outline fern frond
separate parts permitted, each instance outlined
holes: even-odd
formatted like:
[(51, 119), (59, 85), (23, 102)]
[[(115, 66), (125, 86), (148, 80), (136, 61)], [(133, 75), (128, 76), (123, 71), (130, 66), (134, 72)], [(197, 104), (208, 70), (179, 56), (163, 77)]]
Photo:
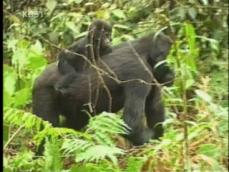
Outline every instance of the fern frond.
[(128, 158), (127, 165), (126, 164), (127, 168), (123, 171), (126, 172), (138, 172), (142, 171), (142, 168), (144, 164), (147, 159), (147, 157), (133, 157), (131, 156)]
[(3, 119), (5, 124), (8, 125), (24, 126), (26, 128), (35, 128), (38, 132), (41, 128), (42, 125), (42, 128), (47, 128), (51, 127), (51, 124), (49, 122), (45, 121), (33, 114), (32, 113), (21, 110), (15, 108), (11, 108), (7, 107), (8, 108), (4, 108), (4, 112)]
[(65, 128), (49, 127), (51, 128), (46, 128), (41, 131), (35, 135), (33, 139), (34, 139), (36, 143), (39, 143), (48, 136), (50, 136), (54, 138), (63, 137), (72, 136), (70, 135), (81, 137), (81, 136), (85, 137), (86, 134), (73, 130), (74, 129)]
[(88, 142), (88, 141), (76, 138), (75, 139), (73, 138), (69, 139), (65, 139), (63, 144), (62, 146), (62, 150), (64, 150), (64, 154), (67, 155), (71, 155), (69, 154), (75, 153), (80, 151), (84, 151), (90, 147), (91, 147), (95, 144)]
[(76, 139), (70, 138), (72, 139), (65, 139), (61, 149), (64, 150), (64, 154), (67, 155), (73, 155), (73, 153), (74, 153), (76, 157), (75, 160), (77, 162), (82, 162), (80, 161), (87, 162), (98, 162), (99, 160), (103, 160), (106, 158), (110, 159), (116, 166), (118, 161), (116, 156), (118, 155), (122, 155), (124, 152), (124, 151), (120, 149), (113, 146), (103, 145), (96, 145), (91, 141), (75, 138)]
[(83, 152), (80, 153), (76, 155), (76, 162), (82, 162), (80, 161), (91, 162), (93, 161), (98, 162), (98, 161), (106, 158), (110, 159), (116, 166), (118, 164), (117, 155), (121, 155), (124, 154), (124, 151), (116, 147), (110, 147), (106, 145), (95, 145), (90, 147)]
[(113, 138), (112, 137), (118, 134), (127, 134), (129, 128), (120, 117), (115, 114), (106, 112), (104, 112), (99, 115), (93, 118), (91, 118), (87, 127), (86, 133), (91, 134), (93, 134), (93, 140), (98, 144), (103, 144), (110, 145), (110, 146), (114, 145)]
[(64, 144), (63, 142), (62, 148), (67, 156), (74, 153), (76, 157), (75, 160), (77, 162), (97, 162), (100, 160), (109, 159), (113, 164), (117, 165), (118, 161), (116, 156), (121, 155), (125, 152), (122, 149), (115, 147), (114, 138), (113, 136), (116, 134), (122, 134), (127, 133), (127, 126), (121, 118), (114, 114), (105, 112), (93, 118), (91, 118), (85, 133), (81, 134), (81, 137), (75, 135), (70, 138), (64, 139)]
[(99, 130), (99, 131), (117, 134), (127, 134), (129, 128), (121, 118), (115, 114), (106, 112), (104, 112), (99, 115), (95, 117), (90, 119), (88, 126), (89, 130), (91, 129), (94, 130)]
[(45, 160), (44, 169), (45, 172), (61, 172), (63, 165), (61, 155), (60, 149), (61, 145), (61, 142), (54, 138), (49, 138), (51, 139), (46, 138), (45, 150), (44, 155)]

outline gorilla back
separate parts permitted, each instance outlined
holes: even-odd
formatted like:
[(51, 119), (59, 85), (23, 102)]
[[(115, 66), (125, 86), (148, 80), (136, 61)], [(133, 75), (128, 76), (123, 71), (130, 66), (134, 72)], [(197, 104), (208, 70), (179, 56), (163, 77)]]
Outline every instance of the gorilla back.
[[(81, 72), (76, 74), (72, 82), (64, 87), (60, 87), (55, 90), (53, 86), (54, 82), (63, 77), (59, 74), (54, 65), (48, 68), (53, 68), (52, 70), (48, 69), (39, 77), (35, 84), (33, 94), (33, 112), (44, 119), (48, 120), (56, 126), (58, 123), (58, 114), (66, 116), (67, 127), (78, 129), (84, 128), (88, 121), (88, 115), (85, 114), (85, 110), (95, 114), (105, 111), (117, 112), (122, 108), (124, 108), (123, 120), (132, 128), (130, 135), (127, 136), (132, 143), (136, 145), (140, 145), (152, 138), (159, 138), (163, 133), (163, 129), (161, 124), (155, 125), (159, 122), (163, 122), (164, 118), (164, 107), (161, 100), (160, 87), (155, 83), (155, 79), (161, 84), (171, 85), (174, 77), (173, 71), (165, 64), (155, 69), (155, 64), (165, 59), (170, 49), (171, 41), (163, 35), (159, 35), (155, 38), (153, 34), (129, 43), (125, 43), (120, 46), (113, 48), (113, 52), (107, 55), (103, 56), (97, 67), (91, 67)], [(54, 79), (49, 77), (55, 76)], [(145, 126), (145, 119), (147, 123)]]

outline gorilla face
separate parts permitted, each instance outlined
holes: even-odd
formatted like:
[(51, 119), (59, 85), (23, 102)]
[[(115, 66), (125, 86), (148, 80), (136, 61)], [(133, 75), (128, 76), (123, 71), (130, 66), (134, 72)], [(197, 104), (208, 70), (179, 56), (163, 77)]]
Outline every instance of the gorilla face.
[(166, 86), (170, 86), (172, 85), (175, 78), (175, 74), (173, 70), (170, 69), (170, 68), (166, 62), (165, 62), (161, 64), (160, 65), (155, 67), (153, 72), (156, 79), (159, 83), (164, 85)]
[(165, 60), (165, 59), (169, 52), (171, 48), (172, 42), (172, 40), (168, 37), (162, 34), (159, 35), (155, 36), (154, 35), (153, 43), (154, 41), (153, 48), (151, 50), (150, 56), (151, 56), (150, 58), (152, 59), (154, 64), (156, 64), (158, 62)]
[(107, 52), (111, 52), (111, 45), (112, 37), (111, 39), (112, 30), (112, 26), (108, 24), (108, 23), (101, 20), (97, 20), (92, 23), (92, 24), (89, 28), (89, 32), (88, 37), (89, 35), (89, 42), (91, 42), (90, 40), (93, 40), (93, 46), (95, 50), (95, 52), (97, 48), (100, 52), (100, 55), (103, 55), (109, 53)]

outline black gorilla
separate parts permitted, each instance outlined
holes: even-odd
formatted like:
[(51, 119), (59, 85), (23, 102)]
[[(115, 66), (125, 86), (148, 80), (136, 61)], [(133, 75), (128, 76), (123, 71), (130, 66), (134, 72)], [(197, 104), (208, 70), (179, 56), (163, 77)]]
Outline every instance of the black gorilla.
[[(64, 74), (66, 73), (68, 69), (73, 67), (75, 71), (82, 71), (85, 66), (87, 64), (83, 58), (82, 57), (82, 56), (86, 56), (90, 61), (92, 61), (94, 57), (96, 61), (99, 57), (109, 53), (112, 51), (111, 44), (110, 46), (111, 40), (111, 36), (112, 28), (109, 24), (104, 21), (100, 20), (95, 20), (89, 27), (89, 32), (87, 36), (83, 38), (82, 38), (76, 42), (71, 46), (67, 49), (70, 51), (61, 51), (58, 58), (59, 58), (58, 68), (61, 73)], [(69, 65), (68, 68), (65, 65)], [(78, 54), (73, 54), (76, 53)]]
[(61, 51), (58, 57), (59, 60), (58, 65), (58, 69), (61, 74), (64, 74), (64, 77), (61, 78), (56, 85), (58, 87), (64, 87), (70, 83), (71, 83), (72, 79), (73, 79), (74, 73), (81, 71), (86, 68), (88, 64), (84, 58), (88, 59), (88, 60), (93, 63), (97, 63), (96, 62), (100, 56), (110, 53), (112, 51), (111, 44), (111, 38), (112, 26), (105, 22), (106, 21), (99, 20), (95, 20), (89, 27), (88, 34), (87, 36), (82, 38), (76, 42), (71, 46), (68, 49), (68, 51), (65, 50)]
[[(84, 110), (91, 111), (91, 106), (96, 114), (104, 111), (108, 111), (111, 105), (111, 112), (116, 112), (124, 108), (123, 120), (132, 128), (130, 135), (127, 136), (134, 145), (140, 145), (152, 138), (157, 138), (163, 135), (163, 129), (160, 123), (164, 121), (164, 107), (161, 98), (160, 87), (157, 82), (168, 86), (172, 84), (174, 77), (173, 71), (164, 63), (155, 68), (156, 63), (164, 60), (169, 52), (171, 46), (171, 42), (169, 38), (161, 34), (160, 35), (150, 34), (138, 40), (131, 42), (124, 43), (120, 46), (114, 47), (111, 53), (103, 56), (97, 66), (102, 69), (101, 73), (104, 83), (99, 82), (99, 77), (95, 68), (88, 68), (78, 73), (75, 73), (74, 79), (67, 87), (61, 88), (61, 94), (54, 89), (55, 83), (63, 77), (58, 70), (56, 64), (51, 64), (41, 75), (35, 82), (33, 90), (33, 113), (52, 123), (55, 127), (59, 125), (58, 116), (60, 113), (66, 117), (67, 127), (78, 129), (83, 128), (87, 123), (89, 118)], [(103, 84), (108, 88), (110, 93), (109, 95)], [(112, 100), (110, 105), (110, 99)], [(147, 125), (145, 124), (146, 119)]]

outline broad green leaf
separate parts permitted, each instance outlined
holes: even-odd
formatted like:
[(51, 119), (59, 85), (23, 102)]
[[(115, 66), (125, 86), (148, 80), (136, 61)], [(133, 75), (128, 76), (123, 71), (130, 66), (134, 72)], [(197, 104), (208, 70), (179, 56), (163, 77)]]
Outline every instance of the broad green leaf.
[(127, 169), (126, 167), (125, 172), (140, 172), (142, 168), (142, 167), (144, 164), (146, 160), (146, 158), (132, 157), (131, 156), (128, 160), (127, 165)]
[(11, 107), (12, 103), (14, 103), (14, 97), (10, 96), (9, 93), (4, 90), (3, 93), (3, 103), (4, 107)]
[(198, 152), (199, 154), (203, 154), (212, 158), (216, 159), (220, 157), (221, 153), (221, 151), (217, 145), (213, 144), (203, 144), (199, 146)]
[(37, 40), (35, 44), (31, 45), (31, 50), (39, 54), (42, 54), (43, 52), (43, 50), (41, 42), (38, 40)]
[(3, 82), (4, 86), (4, 91), (8, 93), (9, 96), (12, 96), (14, 94), (16, 87), (17, 76), (16, 72), (12, 67), (5, 65), (4, 66), (4, 78)]
[(75, 32), (76, 28), (75, 23), (70, 21), (68, 21), (67, 23), (66, 21), (66, 26), (74, 32)]
[(111, 13), (106, 10), (100, 10), (96, 11), (96, 17), (98, 18), (105, 19), (109, 19), (110, 15), (110, 14)]
[(54, 10), (57, 4), (57, 1), (55, 0), (47, 0), (46, 5), (47, 9), (48, 8), (50, 14), (53, 10)]
[(191, 87), (191, 85), (192, 87), (195, 82), (193, 79), (187, 79), (185, 82), (185, 89), (187, 89)]
[(116, 9), (112, 11), (112, 14), (117, 17), (123, 19), (127, 18), (126, 17), (126, 16), (123, 11), (119, 9)]
[(219, 42), (216, 40), (212, 40), (214, 41), (210, 41), (210, 44), (211, 48), (217, 52), (218, 52), (220, 47), (219, 46)]
[(42, 56), (40, 56), (36, 54), (34, 54), (31, 52), (29, 57), (30, 57), (28, 60), (28, 64), (26, 66), (27, 68), (32, 70), (37, 69), (46, 65), (47, 64), (47, 60)]
[(25, 88), (23, 89), (22, 89), (16, 92), (15, 95), (15, 101), (14, 103), (16, 107), (19, 107), (27, 104), (29, 99), (31, 98), (31, 90), (29, 88)]

